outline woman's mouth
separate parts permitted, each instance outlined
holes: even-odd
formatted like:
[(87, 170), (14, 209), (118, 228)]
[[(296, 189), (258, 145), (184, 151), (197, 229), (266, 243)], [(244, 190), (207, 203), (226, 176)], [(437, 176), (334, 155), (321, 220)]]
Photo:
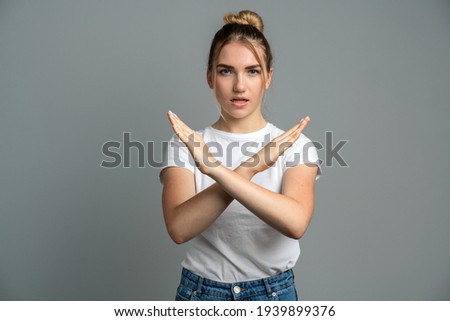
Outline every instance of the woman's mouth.
[(239, 107), (245, 106), (248, 102), (250, 100), (243, 98), (235, 98), (231, 99), (232, 106), (233, 105)]

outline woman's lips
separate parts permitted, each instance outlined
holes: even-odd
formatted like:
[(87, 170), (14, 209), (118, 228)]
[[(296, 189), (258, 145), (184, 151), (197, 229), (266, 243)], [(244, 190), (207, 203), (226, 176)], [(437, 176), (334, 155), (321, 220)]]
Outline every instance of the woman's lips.
[(233, 98), (235, 99), (231, 99), (231, 103), (233, 106), (242, 107), (246, 105), (247, 105), (247, 104), (249, 100), (244, 98)]

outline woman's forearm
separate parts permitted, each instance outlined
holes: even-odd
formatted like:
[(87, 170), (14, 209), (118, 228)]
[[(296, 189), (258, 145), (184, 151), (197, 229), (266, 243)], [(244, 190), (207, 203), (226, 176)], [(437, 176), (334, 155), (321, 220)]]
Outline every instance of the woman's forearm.
[[(217, 219), (234, 199), (216, 182), (212, 185), (200, 192), (181, 204), (174, 208), (171, 217), (173, 218), (168, 225), (169, 233), (174, 241), (179, 244), (186, 242), (203, 232), (207, 228)], [(233, 170), (229, 170), (244, 180), (250, 181), (255, 174), (242, 165)]]
[(296, 239), (300, 238), (306, 230), (309, 223), (309, 219), (310, 215), (305, 215), (306, 209), (296, 200), (288, 196), (271, 191), (252, 182), (223, 166), (219, 166), (209, 174), (221, 187), (229, 196), (234, 198), (259, 218), (286, 236)]

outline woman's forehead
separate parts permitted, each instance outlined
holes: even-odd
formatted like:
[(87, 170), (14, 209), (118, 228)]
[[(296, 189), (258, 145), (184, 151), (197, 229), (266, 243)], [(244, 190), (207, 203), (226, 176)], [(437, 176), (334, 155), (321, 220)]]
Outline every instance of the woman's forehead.
[[(242, 43), (236, 42), (231, 42), (233, 43), (226, 44), (221, 50), (218, 56), (216, 64), (224, 64), (232, 66), (241, 66), (258, 65), (259, 63), (253, 52), (248, 45)], [(255, 50), (260, 50), (259, 46), (254, 46)]]

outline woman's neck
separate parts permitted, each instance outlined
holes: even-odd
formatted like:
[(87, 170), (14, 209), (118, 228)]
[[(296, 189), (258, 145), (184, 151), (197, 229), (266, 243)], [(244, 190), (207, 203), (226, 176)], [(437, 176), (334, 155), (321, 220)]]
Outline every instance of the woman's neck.
[(239, 134), (255, 132), (263, 128), (267, 125), (267, 121), (262, 116), (250, 121), (249, 119), (236, 119), (228, 120), (230, 119), (225, 120), (221, 116), (214, 124), (210, 125), (215, 129), (227, 132)]

